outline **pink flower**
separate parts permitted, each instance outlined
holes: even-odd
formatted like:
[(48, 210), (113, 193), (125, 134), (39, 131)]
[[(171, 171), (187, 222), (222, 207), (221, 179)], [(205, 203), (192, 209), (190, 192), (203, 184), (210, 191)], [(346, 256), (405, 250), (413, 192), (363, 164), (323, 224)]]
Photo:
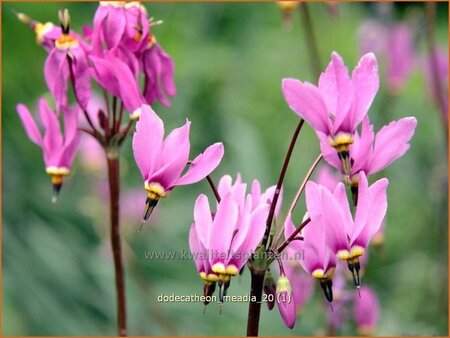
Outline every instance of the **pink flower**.
[[(218, 192), (220, 196), (224, 196), (228, 193), (232, 193), (235, 199), (239, 205), (244, 205), (246, 197), (247, 184), (243, 182), (240, 173), (238, 173), (234, 184), (232, 183), (232, 179), (230, 175), (225, 175), (219, 180), (218, 187)], [(274, 195), (276, 187), (275, 185), (268, 188), (263, 192), (261, 192), (261, 187), (259, 181), (255, 179), (253, 180), (250, 194), (251, 200), (252, 210), (262, 204), (266, 204), (270, 205)], [(275, 211), (275, 216), (277, 216), (280, 210), (282, 202), (282, 191), (281, 191)]]
[(91, 90), (89, 69), (86, 51), (88, 48), (81, 39), (76, 34), (69, 32), (68, 26), (61, 31), (59, 36), (55, 41), (54, 45), (47, 58), (45, 63), (44, 70), (45, 79), (48, 87), (56, 102), (56, 109), (58, 113), (62, 108), (68, 104), (67, 99), (67, 90), (72, 77), (74, 84), (74, 91), (77, 102), (85, 110), (89, 101)]
[(355, 295), (354, 300), (354, 316), (355, 320), (358, 330), (361, 335), (369, 336), (372, 335), (375, 328), (378, 322), (379, 318), (380, 307), (378, 298), (375, 292), (371, 288), (367, 287), (360, 287), (360, 296)]
[(174, 76), (175, 66), (173, 61), (157, 42), (155, 36), (149, 33), (148, 42), (146, 47), (139, 57), (141, 68), (144, 74), (144, 95), (148, 103), (152, 104), (158, 100), (165, 106), (171, 106), (167, 98), (168, 97), (172, 97), (176, 95), (176, 89), (174, 81)]
[[(339, 182), (333, 192), (311, 181), (306, 184), (306, 202), (308, 211), (312, 222), (322, 224), (326, 234), (326, 241), (327, 245), (336, 256), (343, 260), (347, 260), (348, 266), (353, 275), (355, 284), (359, 287), (359, 271), (360, 267), (358, 257), (363, 255), (371, 239), (379, 229), (387, 209), (387, 202), (386, 191), (388, 183), (388, 179), (382, 179), (377, 181), (369, 187), (366, 176), (363, 171), (359, 175), (358, 198), (358, 202), (354, 219), (352, 217), (344, 185)], [(308, 224), (307, 228), (312, 229)]]
[(182, 175), (184, 169), (188, 163), (189, 159), (190, 142), (189, 139), (190, 121), (187, 121), (182, 127), (175, 129), (164, 139), (164, 126), (163, 122), (152, 109), (150, 106), (143, 105), (141, 116), (136, 126), (136, 132), (134, 133), (132, 145), (134, 156), (145, 182), (145, 188), (148, 192), (147, 205), (147, 210), (144, 220), (146, 220), (150, 214), (148, 213), (156, 204), (160, 197), (165, 197), (175, 186), (195, 183), (203, 179), (213, 171), (219, 164), (223, 156), (224, 151), (222, 143), (217, 143), (210, 146), (201, 154), (194, 159), (186, 172)]
[[(351, 165), (349, 175), (349, 179), (352, 185), (356, 187), (358, 183), (359, 172), (364, 172), (367, 176), (373, 174), (382, 170), (406, 153), (410, 146), (409, 142), (414, 134), (417, 123), (417, 120), (413, 117), (408, 117), (392, 122), (380, 130), (375, 136), (373, 130), (373, 125), (370, 124), (368, 117), (363, 120), (361, 134), (355, 133), (354, 137), (354, 141), (349, 148), (349, 157)], [(340, 159), (334, 150), (328, 143), (326, 138), (322, 138), (320, 144), (322, 153), (326, 161), (331, 165), (339, 169), (345, 174)]]
[(139, 50), (147, 42), (146, 38), (149, 31), (149, 24), (145, 7), (139, 1), (132, 1), (128, 2), (122, 1), (101, 1), (94, 17), (94, 24), (92, 34), (92, 41), (95, 53), (98, 55), (104, 45), (108, 50), (114, 49), (120, 45), (134, 52)]
[[(337, 173), (332, 172), (332, 171), (329, 166), (322, 165), (318, 170), (316, 177), (316, 182), (321, 185), (326, 187), (328, 190), (333, 191), (338, 183), (340, 182), (340, 178), (338, 177)], [(334, 151), (333, 154), (337, 155)]]
[[(302, 254), (299, 260), (300, 264), (306, 272), (319, 281), (321, 286), (328, 301), (333, 302), (332, 283), (332, 279), (336, 265), (336, 258), (333, 252), (326, 246), (326, 235), (323, 223), (312, 218), (311, 220), (302, 231), (303, 240), (294, 240), (288, 245), (287, 250), (291, 257), (295, 257)], [(284, 225), (285, 238), (289, 238), (296, 229), (289, 214)], [(320, 204), (316, 204), (310, 207), (320, 208)]]
[(213, 217), (207, 197), (202, 194), (197, 198), (194, 208), (194, 223), (191, 227), (190, 238), (190, 246), (200, 277), (208, 282), (219, 281), (219, 297), (221, 301), (226, 293), (232, 276), (236, 276), (256, 249), (262, 239), (265, 229), (265, 221), (267, 217), (269, 206), (265, 203), (252, 210), (251, 196), (247, 196), (246, 201), (240, 206), (231, 192), (221, 197), (221, 201), (217, 205), (217, 210)]
[(141, 106), (146, 103), (140, 91), (137, 80), (127, 64), (120, 59), (111, 52), (105, 52), (104, 56), (100, 57), (91, 55), (90, 58), (93, 64), (93, 70), (92, 74), (95, 80), (105, 89), (114, 96), (121, 98), (124, 104), (125, 108), (129, 111), (131, 119), (138, 119), (141, 113)]
[(295, 326), (296, 318), (296, 308), (295, 303), (293, 299), (291, 285), (288, 278), (284, 275), (282, 273), (277, 282), (276, 295), (277, 293), (277, 303), (280, 314), (286, 326), (291, 329)]
[(22, 104), (18, 104), (16, 108), (24, 126), (26, 132), (31, 141), (42, 148), (47, 173), (51, 176), (52, 184), (54, 188), (54, 196), (53, 200), (56, 201), (56, 197), (63, 183), (63, 177), (69, 175), (71, 166), (75, 156), (79, 142), (79, 132), (77, 128), (77, 120), (78, 112), (76, 108), (71, 111), (66, 111), (64, 115), (64, 135), (62, 134), (57, 115), (51, 111), (45, 99), (41, 98), (39, 102), (40, 118), (45, 130), (44, 136), (42, 135), (27, 107)]
[(377, 61), (373, 53), (369, 53), (361, 57), (350, 78), (347, 68), (342, 59), (337, 53), (333, 52), (328, 67), (320, 76), (318, 86), (290, 78), (283, 79), (282, 86), (284, 96), (290, 108), (313, 127), (318, 136), (328, 137), (330, 145), (335, 147), (342, 159), (346, 159), (349, 145), (353, 142), (353, 135), (357, 126), (366, 115), (371, 104), (378, 90), (379, 84)]

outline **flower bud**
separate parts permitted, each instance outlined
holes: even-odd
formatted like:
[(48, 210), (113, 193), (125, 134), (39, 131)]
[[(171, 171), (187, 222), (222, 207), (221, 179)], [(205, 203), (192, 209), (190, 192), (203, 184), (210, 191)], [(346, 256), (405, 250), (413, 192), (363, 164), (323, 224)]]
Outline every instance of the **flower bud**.
[(293, 301), (291, 285), (287, 277), (283, 273), (278, 280), (276, 290), (277, 302), (280, 314), (286, 326), (291, 329), (294, 327), (296, 319), (296, 313), (295, 302)]

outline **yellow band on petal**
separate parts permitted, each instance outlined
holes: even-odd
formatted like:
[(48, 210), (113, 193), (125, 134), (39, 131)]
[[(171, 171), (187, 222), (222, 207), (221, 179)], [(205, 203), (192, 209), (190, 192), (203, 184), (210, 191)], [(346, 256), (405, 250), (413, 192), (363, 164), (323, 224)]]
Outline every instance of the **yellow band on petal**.
[(336, 255), (339, 259), (344, 260), (346, 260), (350, 258), (351, 256), (349, 251), (347, 250), (339, 250)]
[(153, 200), (159, 200), (159, 198), (164, 198), (167, 196), (167, 192), (165, 190), (162, 186), (162, 185), (156, 182), (150, 182), (152, 183), (145, 182), (144, 188), (148, 191), (148, 198), (149, 198)]
[(70, 48), (75, 48), (79, 46), (79, 44), (78, 40), (74, 37), (68, 34), (62, 34), (55, 42), (56, 49), (57, 48), (61, 50), (66, 50)]

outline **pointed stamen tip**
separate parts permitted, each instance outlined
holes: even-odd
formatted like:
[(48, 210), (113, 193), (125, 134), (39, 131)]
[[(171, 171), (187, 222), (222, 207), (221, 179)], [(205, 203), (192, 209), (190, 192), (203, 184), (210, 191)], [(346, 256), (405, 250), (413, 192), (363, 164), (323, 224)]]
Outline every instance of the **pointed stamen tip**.
[(207, 306), (208, 305), (204, 304), (203, 315), (205, 315)]
[(332, 303), (329, 303), (331, 312), (334, 312), (334, 309)]

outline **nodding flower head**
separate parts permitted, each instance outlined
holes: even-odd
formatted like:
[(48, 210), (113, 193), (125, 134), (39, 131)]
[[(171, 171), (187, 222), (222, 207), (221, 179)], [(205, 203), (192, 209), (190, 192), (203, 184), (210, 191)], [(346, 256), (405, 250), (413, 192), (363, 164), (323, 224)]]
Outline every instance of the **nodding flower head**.
[(70, 31), (69, 26), (68, 10), (60, 12), (61, 28), (59, 36), (55, 39), (54, 44), (45, 62), (44, 71), (45, 80), (50, 91), (55, 100), (58, 113), (63, 107), (68, 105), (68, 96), (67, 94), (69, 82), (73, 84), (74, 95), (77, 103), (85, 110), (89, 102), (91, 91), (90, 78), (90, 74), (87, 56), (89, 48), (78, 35)]
[(148, 36), (148, 42), (140, 57), (140, 63), (144, 76), (144, 82), (145, 86), (144, 91), (144, 95), (148, 103), (152, 104), (158, 100), (165, 106), (170, 106), (170, 102), (168, 101), (168, 97), (172, 97), (176, 95), (176, 89), (174, 79), (175, 64), (172, 59), (162, 48), (156, 40), (155, 36), (151, 32)]
[(377, 61), (373, 53), (369, 53), (361, 57), (350, 78), (342, 57), (334, 51), (331, 56), (331, 60), (326, 70), (320, 76), (318, 86), (290, 78), (283, 79), (282, 86), (284, 96), (290, 108), (311, 125), (318, 135), (326, 136), (330, 145), (336, 149), (343, 163), (348, 165), (348, 146), (353, 143), (354, 139), (353, 135), (357, 126), (365, 116), (378, 90), (379, 84)]
[[(333, 302), (332, 283), (332, 279), (336, 266), (336, 258), (334, 254), (326, 245), (326, 237), (324, 225), (320, 222), (318, 222), (311, 217), (311, 221), (302, 231), (303, 240), (294, 240), (288, 245), (287, 249), (292, 257), (298, 257), (301, 252), (303, 255), (298, 261), (306, 272), (319, 281), (326, 297), (329, 302)], [(290, 215), (288, 215), (284, 226), (285, 236), (288, 239), (296, 229), (293, 223)], [(313, 205), (313, 207), (318, 209), (319, 205)], [(305, 219), (309, 216), (306, 214)]]
[(145, 47), (150, 26), (148, 21), (147, 12), (144, 6), (138, 1), (132, 1), (128, 2), (122, 1), (101, 1), (94, 17), (94, 23), (92, 35), (92, 42), (95, 54), (102, 50), (103, 46), (109, 51), (119, 46), (124, 47), (134, 52), (140, 51)]
[(297, 313), (301, 313), (306, 303), (308, 302), (312, 295), (314, 287), (314, 282), (312, 278), (306, 273), (297, 260), (288, 259), (283, 261), (283, 265), (284, 271), (291, 284), (292, 290), (292, 298), (294, 302)]
[[(191, 228), (192, 237), (195, 232), (199, 241), (197, 247), (200, 251), (208, 253), (196, 259), (197, 268), (203, 280), (218, 280), (220, 288), (220, 298), (222, 299), (232, 277), (237, 276), (259, 244), (265, 231), (265, 219), (268, 213), (268, 204), (262, 204), (255, 208), (252, 208), (251, 196), (249, 194), (241, 206), (231, 191), (225, 195), (221, 195), (221, 200), (217, 204), (216, 212), (213, 216), (208, 199), (205, 195), (201, 195), (197, 198), (194, 208), (194, 223)], [(193, 251), (194, 258), (200, 256)]]
[[(347, 181), (353, 188), (357, 189), (359, 178), (359, 172), (364, 172), (367, 176), (373, 174), (382, 170), (406, 153), (410, 147), (409, 142), (414, 134), (417, 123), (416, 117), (408, 117), (392, 122), (385, 126), (375, 135), (371, 124), (367, 115), (363, 121), (360, 135), (356, 132), (354, 135), (354, 141), (349, 148), (349, 157), (351, 165), (348, 176), (345, 176)], [(322, 138), (320, 144), (321, 150), (325, 160), (331, 165), (339, 169), (345, 175), (344, 169), (340, 160), (334, 149), (329, 144), (325, 138)]]
[(358, 257), (363, 255), (371, 239), (379, 229), (387, 209), (387, 196), (386, 192), (388, 184), (388, 179), (381, 179), (369, 186), (365, 175), (362, 171), (359, 175), (358, 198), (358, 202), (354, 218), (352, 216), (346, 194), (344, 185), (339, 182), (333, 192), (322, 186), (310, 181), (306, 184), (306, 201), (308, 212), (312, 222), (323, 225), (326, 235), (326, 242), (329, 249), (339, 258), (347, 261), (349, 270), (352, 272), (356, 287), (360, 285), (359, 276), (360, 265)]
[(30, 140), (42, 148), (47, 173), (51, 176), (51, 180), (54, 191), (53, 201), (55, 202), (62, 185), (64, 176), (69, 175), (71, 166), (79, 143), (79, 134), (77, 117), (79, 113), (78, 108), (67, 110), (64, 114), (64, 136), (61, 131), (60, 124), (57, 115), (51, 111), (45, 99), (41, 98), (39, 102), (40, 118), (45, 130), (44, 135), (42, 135), (27, 107), (22, 104), (17, 105), (17, 111), (21, 119), (26, 132)]
[(190, 121), (187, 121), (182, 127), (174, 129), (164, 140), (164, 123), (149, 105), (142, 105), (142, 113), (136, 125), (136, 131), (133, 136), (132, 148), (135, 160), (144, 180), (144, 187), (147, 191), (147, 196), (146, 211), (144, 217), (144, 222), (150, 215), (151, 211), (156, 205), (159, 199), (166, 197), (175, 186), (195, 183), (203, 179), (208, 175), (219, 165), (224, 153), (223, 143), (216, 143), (208, 147), (203, 153), (199, 155), (191, 162), (186, 172), (182, 176), (182, 173), (189, 161), (190, 143), (189, 139)]

